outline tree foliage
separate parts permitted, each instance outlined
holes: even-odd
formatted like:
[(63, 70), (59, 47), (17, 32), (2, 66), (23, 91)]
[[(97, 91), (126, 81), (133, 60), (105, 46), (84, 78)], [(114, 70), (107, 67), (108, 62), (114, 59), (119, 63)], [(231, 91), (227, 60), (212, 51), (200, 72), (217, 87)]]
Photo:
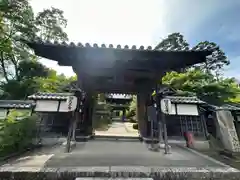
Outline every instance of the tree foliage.
[[(0, 137), (1, 141), (0, 146), (0, 157), (1, 157), (24, 150), (34, 143), (34, 141), (36, 137), (36, 131), (37, 133), (36, 126), (36, 121), (37, 117), (35, 116), (31, 116), (33, 117), (26, 116), (26, 113), (23, 113), (12, 110), (9, 114), (5, 121), (1, 121), (1, 126)], [(21, 121), (18, 120), (18, 118), (21, 118)]]
[[(238, 101), (239, 97), (240, 90), (236, 83), (234, 79), (222, 77), (220, 73), (223, 69), (226, 66), (230, 63), (225, 54), (216, 43), (205, 41), (201, 42), (191, 49), (196, 50), (199, 48), (213, 49), (213, 53), (209, 56), (207, 58), (205, 63), (196, 65), (192, 67), (180, 72), (168, 72), (162, 79), (162, 83), (167, 85), (176, 90), (179, 95), (191, 95), (197, 96), (201, 99), (215, 104), (221, 104), (227, 101)], [(173, 33), (157, 45), (156, 49), (169, 49), (174, 50), (185, 49), (189, 49), (189, 45), (184, 38), (180, 33)]]
[(0, 2), (0, 55), (0, 71), (2, 79), (1, 80), (1, 98), (8, 99), (24, 99), (28, 95), (38, 91), (56, 92), (62, 89), (60, 87), (72, 80), (62, 75), (58, 75), (55, 71), (47, 68), (38, 61), (38, 59), (24, 42), (20, 41), (20, 38), (31, 40), (36, 38), (40, 38), (44, 40), (59, 40), (64, 41), (68, 39), (64, 29), (67, 25), (67, 21), (64, 17), (63, 11), (53, 7), (49, 9), (45, 9), (37, 14), (34, 14), (33, 10), (28, 0), (4, 0)]
[(21, 41), (18, 39), (23, 38), (29, 40), (39, 37), (45, 40), (67, 40), (67, 36), (63, 29), (67, 26), (67, 21), (63, 15), (63, 11), (55, 8), (46, 9), (39, 13), (34, 16), (33, 10), (28, 0), (3, 0), (0, 5), (1, 28), (0, 53), (0, 66), (3, 74), (2, 74), (6, 81), (10, 79), (15, 79), (19, 81), (21, 80), (19, 74), (18, 67), (20, 62), (29, 60), (30, 61), (36, 60), (37, 58), (27, 46)]
[(222, 74), (220, 74), (224, 67), (230, 64), (230, 62), (227, 58), (225, 54), (221, 48), (215, 43), (213, 42), (205, 41), (197, 44), (193, 49), (203, 48), (202, 49), (206, 48), (211, 48), (213, 49), (213, 53), (209, 56), (206, 58), (206, 62), (202, 64), (198, 65), (194, 66), (196, 67), (199, 67), (200, 69), (205, 71), (206, 72), (214, 72), (217, 77)]
[(169, 35), (168, 36), (168, 37), (162, 40), (155, 48), (155, 49), (159, 50), (157, 49), (168, 50), (181, 50), (179, 49), (189, 50), (189, 45), (186, 40), (185, 40), (183, 35), (179, 33), (174, 33)]
[(163, 77), (163, 83), (168, 85), (174, 89), (176, 90), (179, 95), (188, 95), (192, 96), (192, 95), (196, 96), (205, 101), (215, 104), (221, 104), (227, 101), (232, 98), (235, 98), (240, 91), (240, 90), (237, 85), (233, 79), (223, 78), (222, 78), (218, 80), (211, 74), (206, 73), (200, 70), (193, 69), (183, 73), (171, 72), (167, 73), (165, 77)]

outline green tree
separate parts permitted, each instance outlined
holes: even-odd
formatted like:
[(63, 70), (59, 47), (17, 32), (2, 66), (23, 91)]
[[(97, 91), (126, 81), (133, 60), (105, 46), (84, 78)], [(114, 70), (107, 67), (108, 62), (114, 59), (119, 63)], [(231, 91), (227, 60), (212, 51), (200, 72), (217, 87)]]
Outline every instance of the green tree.
[(23, 99), (27, 97), (27, 95), (32, 94), (38, 90), (40, 86), (39, 82), (35, 79), (39, 77), (46, 78), (50, 75), (50, 70), (37, 61), (21, 61), (18, 66), (18, 72), (20, 80), (15, 79), (11, 79), (7, 81), (2, 81), (0, 86), (3, 92), (1, 98), (4, 99)]
[(165, 77), (163, 79), (163, 83), (170, 86), (171, 87), (176, 90), (179, 95), (194, 95), (205, 101), (218, 105), (231, 101), (231, 99), (235, 99), (236, 97), (240, 92), (240, 90), (237, 85), (233, 79), (225, 78), (220, 78), (217, 80), (212, 74), (206, 73), (200, 70), (193, 69), (183, 73), (171, 72), (167, 73)]
[(32, 50), (21, 41), (18, 39), (23, 38), (27, 40), (31, 40), (38, 37), (44, 40), (59, 40), (63, 41), (67, 40), (67, 34), (63, 31), (67, 24), (67, 20), (64, 18), (63, 11), (55, 8), (46, 9), (34, 16), (33, 10), (28, 0), (2, 0), (0, 3), (0, 66), (0, 72), (2, 76), (1, 83), (1, 87), (2, 93), (1, 98), (9, 99), (10, 98), (15, 99), (24, 98), (28, 95), (40, 90), (44, 90), (43, 87), (47, 87), (47, 91), (57, 91), (58, 85), (67, 81), (69, 79), (62, 75), (58, 76), (54, 71), (50, 70), (37, 61), (38, 59), (32, 52)]
[(55, 8), (46, 9), (39, 13), (35, 17), (31, 6), (28, 0), (3, 0), (0, 4), (0, 11), (2, 26), (0, 45), (0, 63), (1, 71), (5, 81), (12, 79), (21, 80), (19, 74), (18, 66), (21, 61), (30, 61), (38, 59), (27, 46), (22, 42), (18, 40), (22, 38), (30, 40), (39, 37), (45, 40), (67, 40), (67, 36), (63, 29), (67, 26), (67, 21), (63, 15), (63, 11)]
[(52, 9), (46, 9), (38, 14), (36, 18), (36, 26), (38, 29), (39, 37), (44, 40), (49, 40), (64, 41), (68, 40), (67, 34), (63, 31), (63, 27), (64, 29), (67, 25), (67, 20), (65, 19), (63, 11), (59, 9), (52, 7), (50, 8)]
[(180, 49), (185, 50), (189, 50), (189, 45), (186, 40), (185, 40), (183, 35), (179, 33), (174, 33), (169, 35), (168, 34), (167, 38), (163, 39), (155, 48), (157, 50), (182, 50)]
[(68, 78), (62, 74), (61, 75), (57, 75), (56, 71), (52, 70), (51, 70), (48, 76), (49, 77), (44, 78), (40, 77), (36, 78), (35, 80), (39, 86), (38, 87), (38, 91), (47, 92), (63, 92), (65, 87), (73, 81), (74, 81), (75, 78), (73, 77)]
[[(208, 56), (205, 63), (199, 64), (187, 69), (183, 70), (179, 72), (170, 72), (165, 75), (162, 79), (162, 83), (167, 85), (176, 90), (179, 95), (193, 95), (197, 96), (201, 99), (215, 104), (221, 104), (227, 101), (237, 101), (237, 98), (240, 91), (237, 85), (233, 79), (225, 78), (221, 77), (221, 73), (224, 67), (225, 66), (229, 65), (229, 61), (224, 53), (217, 44), (212, 42), (205, 41), (201, 42), (191, 49), (193, 50), (204, 49), (210, 49), (214, 50), (212, 54)], [(157, 45), (155, 49), (160, 50), (189, 50), (189, 45), (182, 35), (179, 33), (173, 33), (163, 40)]]
[(215, 43), (213, 42), (205, 41), (199, 43), (193, 48), (194, 50), (199, 49), (212, 49), (213, 51), (213, 53), (209, 56), (206, 58), (206, 62), (195, 66), (205, 71), (206, 72), (210, 73), (211, 72), (215, 74), (216, 78), (220, 77), (221, 74), (224, 67), (230, 64), (230, 62), (227, 58), (225, 54), (221, 48)]
[(40, 62), (36, 61), (21, 61), (18, 66), (18, 71), (19, 77), (21, 80), (24, 79), (29, 79), (33, 77), (48, 77), (49, 73), (50, 75), (50, 70), (42, 64)]
[[(162, 50), (166, 51), (167, 49), (167, 51), (172, 50), (172, 51), (183, 50), (189, 50), (189, 45), (186, 40), (185, 40), (183, 35), (179, 33), (173, 33), (169, 35), (160, 42), (155, 48), (155, 50)], [(179, 69), (179, 72), (182, 72), (186, 69), (181, 69), (183, 68)]]

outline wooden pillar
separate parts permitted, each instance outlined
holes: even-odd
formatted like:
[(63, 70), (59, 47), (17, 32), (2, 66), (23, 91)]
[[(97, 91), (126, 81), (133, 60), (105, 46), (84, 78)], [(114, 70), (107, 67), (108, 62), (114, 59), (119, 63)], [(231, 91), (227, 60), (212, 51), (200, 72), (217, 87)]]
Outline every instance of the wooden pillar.
[(94, 95), (91, 93), (87, 93), (84, 105), (85, 107), (84, 114), (85, 134), (86, 135), (92, 135), (93, 133), (93, 114), (94, 108), (93, 110), (94, 104), (94, 98), (92, 96)]
[(137, 112), (136, 112), (138, 124), (139, 133), (141, 137), (146, 137), (147, 130), (147, 126), (146, 111), (146, 105), (147, 95), (145, 94), (138, 94), (137, 97)]
[(123, 109), (122, 114), (122, 121), (125, 122), (126, 110), (127, 109)]
[(79, 119), (80, 115), (79, 117), (79, 112), (74, 112), (73, 123), (73, 128), (72, 132), (73, 130), (72, 134), (71, 141), (76, 141), (76, 132), (78, 121), (79, 123)]
[(89, 108), (88, 124), (87, 135), (92, 135), (93, 133), (93, 119), (94, 105), (93, 99), (91, 96)]
[(70, 120), (68, 133), (66, 147), (66, 151), (67, 153), (70, 152), (71, 144), (71, 138), (73, 130), (74, 116), (74, 111), (73, 113)]

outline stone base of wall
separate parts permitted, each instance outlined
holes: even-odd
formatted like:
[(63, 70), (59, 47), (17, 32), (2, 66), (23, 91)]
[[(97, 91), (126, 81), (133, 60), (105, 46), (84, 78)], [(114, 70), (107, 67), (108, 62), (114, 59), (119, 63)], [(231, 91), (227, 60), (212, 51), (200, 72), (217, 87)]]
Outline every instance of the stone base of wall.
[(193, 144), (193, 148), (199, 150), (209, 150), (210, 149), (210, 145), (208, 141), (195, 141)]
[(9, 168), (6, 169), (2, 168), (0, 170), (0, 180), (7, 179), (18, 180), (22, 179), (41, 180), (72, 180), (78, 177), (86, 178), (87, 177), (110, 178), (149, 178), (165, 180), (200, 180), (200, 179), (211, 180), (217, 179), (220, 180), (230, 180), (237, 179), (240, 175), (240, 171), (233, 168), (195, 168), (183, 167), (179, 168), (149, 167), (94, 167), (64, 168), (44, 168), (40, 170), (36, 168), (13, 168), (15, 167)]

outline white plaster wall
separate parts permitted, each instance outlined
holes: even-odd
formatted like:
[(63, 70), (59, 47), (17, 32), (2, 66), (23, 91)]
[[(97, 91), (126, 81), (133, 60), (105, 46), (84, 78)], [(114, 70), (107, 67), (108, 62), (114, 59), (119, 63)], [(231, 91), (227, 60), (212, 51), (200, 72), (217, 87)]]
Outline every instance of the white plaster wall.
[(169, 114), (172, 115), (176, 115), (176, 113), (175, 104), (171, 104), (171, 110)]
[(37, 100), (36, 102), (36, 106), (34, 110), (38, 112), (57, 112), (58, 105), (58, 101), (42, 100)]
[(177, 111), (178, 115), (192, 115), (197, 116), (199, 115), (198, 110), (198, 109), (197, 105), (193, 104), (177, 104)]
[(75, 110), (77, 105), (77, 98), (73, 96), (72, 95), (71, 105), (69, 110), (69, 106), (70, 100), (64, 101), (60, 101), (60, 106), (58, 111), (58, 107), (59, 101), (57, 100), (37, 100), (36, 102), (36, 106), (34, 110), (38, 112), (67, 112)]

